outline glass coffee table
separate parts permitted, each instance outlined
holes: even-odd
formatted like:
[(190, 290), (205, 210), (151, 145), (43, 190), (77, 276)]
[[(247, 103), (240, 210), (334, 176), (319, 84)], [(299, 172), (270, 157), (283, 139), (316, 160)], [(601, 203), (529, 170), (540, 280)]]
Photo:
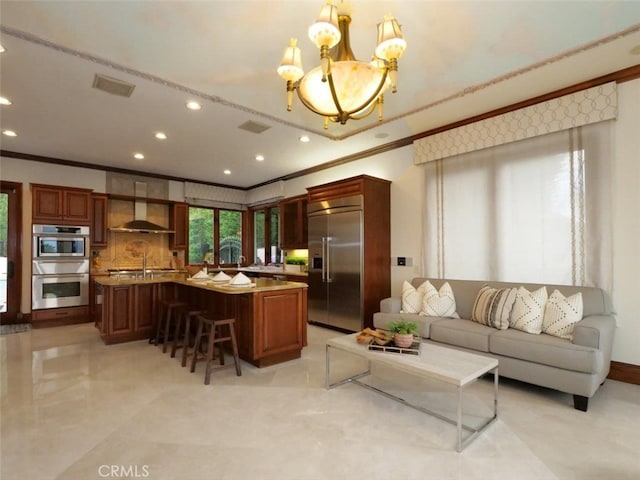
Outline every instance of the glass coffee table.
[[(368, 345), (358, 344), (355, 338), (356, 334), (352, 334), (329, 339), (326, 344), (326, 388), (331, 389), (347, 383), (352, 383), (376, 392), (418, 410), (457, 426), (457, 439), (456, 450), (459, 452), (497, 419), (498, 389), (499, 380), (498, 367), (499, 360), (427, 342), (421, 342), (418, 355), (370, 350)], [(377, 363), (396, 370), (454, 385), (457, 389), (457, 417), (453, 419), (422, 406), (410, 403), (403, 399), (359, 380), (371, 374), (371, 363)], [(463, 389), (472, 384), (483, 375), (490, 372), (494, 374), (494, 384), (493, 415), (485, 420), (478, 426), (471, 426), (463, 423)], [(356, 355), (367, 360), (367, 370), (332, 383), (330, 370), (331, 364), (330, 353), (332, 348)], [(469, 433), (463, 440), (463, 430)]]

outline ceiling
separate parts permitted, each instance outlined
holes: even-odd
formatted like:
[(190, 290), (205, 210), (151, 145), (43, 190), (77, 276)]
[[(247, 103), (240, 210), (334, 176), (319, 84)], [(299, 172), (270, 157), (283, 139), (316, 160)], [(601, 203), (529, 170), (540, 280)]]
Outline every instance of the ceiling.
[[(455, 1), (352, 1), (351, 46), (360, 60), (370, 60), (375, 45), (376, 25), (389, 12), (400, 21), (408, 47), (399, 64), (398, 93), (385, 95), (384, 122), (377, 122), (375, 114), (366, 119), (322, 127), (322, 118), (306, 110), (296, 97), (292, 112), (287, 112), (285, 83), (275, 71), (290, 37), (298, 37), (306, 72), (318, 64), (319, 53), (307, 36), (307, 28), (315, 20), (324, 1), (54, 1), (1, 1), (0, 6), (0, 42), (6, 51), (0, 54), (0, 94), (14, 103), (0, 108), (0, 127), (17, 131), (18, 137), (1, 136), (1, 150), (244, 188), (249, 188), (460, 120), (604, 75), (640, 63), (640, 2), (619, 1), (519, 1), (515, 2)], [(119, 97), (91, 87), (96, 73), (136, 85), (130, 98)], [(259, 134), (237, 128), (249, 120), (270, 128)], [(186, 110), (185, 103), (193, 99), (203, 104), (200, 111)], [(167, 134), (166, 141), (153, 138), (157, 130)], [(297, 139), (307, 133), (312, 141), (304, 144)], [(135, 151), (145, 154), (143, 161), (132, 158)], [(264, 155), (264, 161), (255, 161), (256, 154)]]

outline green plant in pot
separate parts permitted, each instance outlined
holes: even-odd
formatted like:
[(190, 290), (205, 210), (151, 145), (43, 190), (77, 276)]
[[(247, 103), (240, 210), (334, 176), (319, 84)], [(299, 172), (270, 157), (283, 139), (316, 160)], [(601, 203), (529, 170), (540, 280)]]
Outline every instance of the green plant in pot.
[(407, 348), (413, 343), (414, 337), (418, 332), (417, 322), (411, 322), (401, 319), (399, 321), (390, 323), (388, 326), (390, 332), (394, 334), (394, 341), (395, 345), (401, 348)]
[(306, 259), (301, 257), (289, 257), (285, 259), (285, 265), (290, 265), (290, 266), (294, 265), (297, 267), (289, 268), (289, 269), (293, 270), (304, 271), (304, 267), (306, 264)]

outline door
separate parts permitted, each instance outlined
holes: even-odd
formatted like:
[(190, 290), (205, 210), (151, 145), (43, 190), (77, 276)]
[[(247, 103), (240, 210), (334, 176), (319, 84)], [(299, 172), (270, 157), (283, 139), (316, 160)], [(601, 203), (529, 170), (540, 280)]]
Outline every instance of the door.
[(362, 252), (362, 210), (333, 213), (327, 217), (328, 222), (325, 252), (327, 268), (326, 273), (328, 324), (345, 330), (356, 331), (362, 329), (362, 294), (361, 290)]
[(20, 239), (22, 235), (20, 211), (21, 213), (22, 185), (18, 183), (2, 181), (0, 185), (0, 308), (0, 324), (18, 323), (18, 314), (20, 310), (21, 290), (21, 250)]
[(325, 282), (325, 266), (324, 251), (327, 232), (327, 220), (328, 216), (324, 214), (313, 215), (308, 217), (308, 253), (309, 257), (308, 272), (308, 317), (309, 321), (325, 324), (328, 324), (327, 302), (327, 285)]

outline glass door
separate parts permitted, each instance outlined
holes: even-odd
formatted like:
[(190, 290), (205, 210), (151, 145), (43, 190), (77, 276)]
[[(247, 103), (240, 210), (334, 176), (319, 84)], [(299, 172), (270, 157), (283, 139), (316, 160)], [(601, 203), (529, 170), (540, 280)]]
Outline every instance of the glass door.
[(20, 216), (21, 206), (22, 186), (18, 183), (2, 181), (0, 185), (0, 324), (17, 323), (20, 309), (21, 289), (21, 262), (20, 257), (21, 247), (19, 242), (21, 237), (21, 220)]

